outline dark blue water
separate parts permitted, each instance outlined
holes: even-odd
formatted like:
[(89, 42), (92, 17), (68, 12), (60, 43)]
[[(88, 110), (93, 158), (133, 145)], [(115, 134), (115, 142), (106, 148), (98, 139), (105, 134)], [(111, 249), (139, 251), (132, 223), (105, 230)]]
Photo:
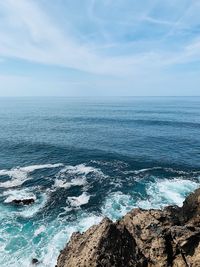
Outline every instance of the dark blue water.
[[(41, 262), (40, 266), (54, 266), (56, 258), (73, 231), (83, 231), (106, 215), (115, 220), (122, 216), (133, 207), (152, 208), (161, 208), (168, 204), (176, 204), (181, 205), (186, 195), (199, 186), (200, 178), (200, 98), (196, 97), (130, 98), (0, 98), (0, 251), (0, 266), (30, 266), (31, 258), (36, 256)], [(24, 207), (14, 206), (11, 200), (30, 197), (35, 198), (35, 204)]]

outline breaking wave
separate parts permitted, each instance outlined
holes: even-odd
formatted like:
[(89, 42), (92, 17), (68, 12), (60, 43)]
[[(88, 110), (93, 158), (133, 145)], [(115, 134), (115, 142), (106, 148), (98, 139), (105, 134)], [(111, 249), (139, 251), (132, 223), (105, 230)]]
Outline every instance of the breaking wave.
[(102, 213), (110, 218), (114, 220), (118, 219), (123, 216), (133, 208), (154, 209), (161, 209), (168, 205), (173, 205), (182, 206), (184, 200), (187, 195), (192, 192), (200, 186), (200, 184), (198, 181), (186, 180), (176, 178), (172, 180), (166, 179), (162, 180), (156, 178), (154, 182), (148, 182), (147, 180), (145, 187), (146, 195), (144, 196), (133, 194), (134, 193), (134, 189), (128, 193), (119, 192), (115, 192), (111, 194), (106, 198), (102, 207)]
[(80, 196), (76, 197), (74, 196), (72, 197), (68, 197), (68, 201), (71, 207), (79, 207), (88, 203), (89, 202), (90, 196), (85, 192), (83, 192)]
[(3, 182), (0, 183), (0, 187), (7, 188), (19, 186), (23, 184), (26, 181), (32, 178), (29, 175), (29, 174), (37, 170), (53, 168), (57, 168), (63, 165), (59, 163), (60, 164), (51, 164), (37, 165), (33, 165), (25, 167), (20, 167), (14, 168), (10, 170), (0, 170), (0, 176), (7, 176), (12, 179), (7, 181)]

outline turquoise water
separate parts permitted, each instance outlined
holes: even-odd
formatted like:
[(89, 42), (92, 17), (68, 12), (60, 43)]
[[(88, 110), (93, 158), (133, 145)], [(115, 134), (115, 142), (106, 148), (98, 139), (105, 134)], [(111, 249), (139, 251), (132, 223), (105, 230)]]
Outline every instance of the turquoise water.
[[(164, 98), (122, 98), (0, 98), (0, 251), (0, 266), (23, 267), (31, 266), (31, 258), (38, 258), (41, 262), (39, 266), (48, 267), (55, 266), (57, 256), (69, 238), (73, 231), (83, 231), (93, 224), (99, 222), (103, 216), (107, 216), (114, 220), (118, 219), (134, 207), (151, 208), (161, 208), (169, 204), (181, 205), (185, 197), (200, 184), (200, 98), (178, 98), (174, 97)], [(35, 204), (24, 207), (14, 206), (11, 200), (31, 197), (35, 199)]]

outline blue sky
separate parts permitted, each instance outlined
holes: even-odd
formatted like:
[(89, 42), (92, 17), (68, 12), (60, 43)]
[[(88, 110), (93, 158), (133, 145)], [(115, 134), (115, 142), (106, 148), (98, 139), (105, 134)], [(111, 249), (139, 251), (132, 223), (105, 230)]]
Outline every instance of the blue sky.
[(77, 0), (1, 0), (0, 5), (0, 96), (88, 96), (121, 95), (125, 96), (182, 95), (200, 95), (200, 0)]

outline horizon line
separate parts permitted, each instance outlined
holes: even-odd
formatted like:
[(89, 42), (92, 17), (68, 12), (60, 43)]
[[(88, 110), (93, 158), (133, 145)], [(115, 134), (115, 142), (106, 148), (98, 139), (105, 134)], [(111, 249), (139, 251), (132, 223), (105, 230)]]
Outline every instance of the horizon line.
[(82, 96), (76, 96), (54, 95), (40, 95), (42, 96), (36, 95), (29, 95), (31, 96), (25, 95), (17, 96), (13, 96), (7, 95), (9, 96), (0, 95), (0, 98), (40, 98), (38, 97), (45, 98), (55, 98), (53, 97), (60, 98), (94, 98), (99, 97), (97, 98), (114, 97), (148, 97), (200, 97), (200, 95), (108, 95), (110, 96), (103, 95), (99, 96), (99, 95), (94, 96), (90, 95)]

